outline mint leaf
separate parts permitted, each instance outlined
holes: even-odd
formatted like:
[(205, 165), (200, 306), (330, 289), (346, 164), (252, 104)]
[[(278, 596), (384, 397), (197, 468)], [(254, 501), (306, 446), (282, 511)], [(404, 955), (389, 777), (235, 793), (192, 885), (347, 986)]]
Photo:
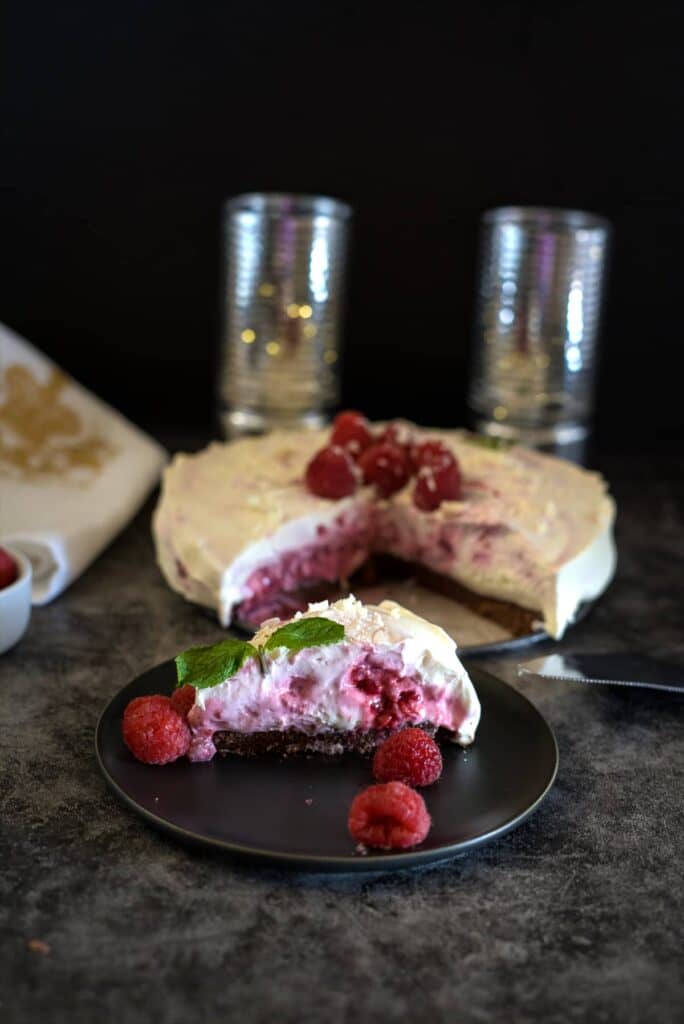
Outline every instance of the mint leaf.
[(233, 676), (250, 657), (258, 657), (258, 651), (252, 644), (233, 638), (229, 638), (211, 646), (191, 648), (178, 655), (175, 659), (177, 674), (177, 686), (188, 684), (198, 688), (205, 688), (214, 686)]
[(486, 435), (480, 435), (472, 434), (467, 439), (470, 443), (478, 445), (485, 448), (496, 450), (506, 450), (512, 447), (513, 442), (507, 439), (501, 437)]
[(313, 617), (299, 619), (279, 628), (269, 637), (264, 646), (264, 650), (269, 650), (280, 647), (284, 647), (294, 651), (309, 647), (338, 643), (344, 639), (345, 631), (342, 625), (324, 618)]

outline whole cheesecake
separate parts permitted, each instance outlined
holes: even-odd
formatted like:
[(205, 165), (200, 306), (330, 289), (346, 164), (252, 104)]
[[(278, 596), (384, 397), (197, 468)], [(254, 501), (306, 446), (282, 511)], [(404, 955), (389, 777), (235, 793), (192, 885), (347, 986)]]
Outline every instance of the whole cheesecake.
[[(311, 491), (310, 467), (320, 449), (330, 450), (328, 432), (289, 432), (214, 444), (194, 455), (177, 455), (165, 472), (161, 495), (152, 524), (159, 566), (170, 585), (189, 600), (214, 609), (224, 627), (234, 619), (255, 624), (286, 607), (289, 596), (294, 610), (302, 592), (322, 581), (344, 581), (377, 551), (425, 568), (474, 592), (538, 613), (549, 635), (560, 638), (582, 602), (600, 595), (613, 576), (616, 560), (613, 538), (614, 505), (601, 476), (557, 458), (521, 447), (492, 450), (466, 431), (428, 430), (405, 422), (394, 424), (392, 441), (406, 452), (439, 447), (458, 468), (458, 487), (431, 502), (432, 468), (415, 468), (393, 487), (367, 485), (368, 473), (355, 468), (358, 483), (341, 497), (325, 497)], [(375, 464), (377, 480), (383, 477), (382, 451)], [(347, 454), (359, 460), (353, 442)]]

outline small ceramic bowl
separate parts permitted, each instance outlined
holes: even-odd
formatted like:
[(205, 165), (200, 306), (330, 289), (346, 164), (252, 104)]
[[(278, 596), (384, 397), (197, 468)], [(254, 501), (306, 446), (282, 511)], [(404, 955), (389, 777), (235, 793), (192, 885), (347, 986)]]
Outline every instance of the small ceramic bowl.
[(10, 546), (2, 545), (16, 563), (18, 575), (14, 582), (0, 590), (0, 654), (10, 649), (21, 639), (28, 625), (31, 611), (32, 573), (31, 563), (27, 557)]

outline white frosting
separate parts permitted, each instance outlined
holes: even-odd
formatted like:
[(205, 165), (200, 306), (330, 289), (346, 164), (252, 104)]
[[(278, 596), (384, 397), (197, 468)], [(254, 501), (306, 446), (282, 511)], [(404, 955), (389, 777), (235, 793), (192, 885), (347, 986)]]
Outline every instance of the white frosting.
[[(365, 605), (351, 595), (332, 603), (325, 601), (309, 604), (307, 612), (298, 612), (288, 621), (292, 621), (321, 616), (343, 625), (346, 637), (358, 643), (382, 644), (389, 645), (404, 642), (407, 648), (414, 649), (422, 655), (427, 649), (444, 666), (454, 671), (462, 670), (456, 654), (457, 644), (444, 630), (393, 601), (386, 600), (377, 605)], [(271, 619), (263, 623), (254, 637), (253, 643), (258, 646), (264, 645), (272, 633), (283, 625), (280, 619)]]
[(327, 507), (318, 514), (296, 519), (285, 524), (274, 533), (251, 545), (240, 553), (236, 559), (226, 567), (221, 576), (218, 606), (219, 618), (222, 625), (226, 626), (230, 623), (233, 608), (247, 595), (246, 583), (252, 573), (261, 566), (267, 565), (283, 554), (315, 543), (319, 538), (318, 531), (321, 526), (330, 526), (340, 515), (353, 510), (359, 505), (358, 501), (352, 499), (341, 501)]
[(189, 599), (216, 608), (222, 625), (229, 625), (235, 605), (250, 595), (246, 583), (252, 573), (285, 553), (317, 542), (319, 528), (334, 528), (335, 524), (357, 515), (367, 515), (373, 499), (370, 488), (363, 488), (353, 497), (333, 502), (310, 494), (303, 485), (304, 470), (311, 457), (324, 442), (323, 432), (306, 432), (242, 439), (227, 445), (215, 443), (193, 456), (177, 454), (164, 474), (162, 496), (152, 521), (159, 565), (170, 584)]
[(558, 573), (553, 591), (553, 601), (545, 605), (544, 613), (546, 627), (551, 636), (560, 637), (567, 623), (572, 622), (578, 607), (582, 602), (596, 598), (605, 588), (613, 577), (617, 561), (617, 554), (612, 532), (612, 522), (595, 539), (587, 548), (562, 567)]
[(440, 438), (456, 455), (463, 474), (463, 499), (444, 503), (434, 512), (420, 512), (411, 501), (413, 481), (388, 501), (374, 501), (370, 488), (361, 488), (353, 497), (334, 502), (309, 494), (303, 482), (305, 468), (313, 453), (327, 441), (327, 432), (278, 434), (212, 446), (194, 456), (177, 456), (165, 474), (162, 494), (153, 522), (159, 563), (169, 583), (189, 599), (215, 607), (224, 626), (230, 622), (235, 605), (249, 597), (249, 575), (287, 553), (316, 543), (321, 527), (335, 530), (340, 520), (366, 514), (372, 505), (377, 525), (377, 548), (425, 564), (475, 591), (539, 611), (550, 634), (559, 638), (581, 602), (596, 597), (608, 584), (616, 567), (612, 530), (615, 509), (601, 477), (565, 461), (520, 447), (499, 451), (473, 444), (463, 431), (432, 431), (413, 428), (419, 436)]

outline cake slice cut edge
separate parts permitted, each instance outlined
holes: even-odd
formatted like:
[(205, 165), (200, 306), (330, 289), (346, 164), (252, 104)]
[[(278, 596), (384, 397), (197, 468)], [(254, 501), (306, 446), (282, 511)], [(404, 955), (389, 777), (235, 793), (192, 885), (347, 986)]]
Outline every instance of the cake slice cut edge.
[[(378, 743), (403, 726), (418, 726), (433, 734), (439, 729), (464, 747), (473, 742), (482, 712), (475, 688), (457, 656), (455, 643), (443, 630), (391, 601), (366, 606), (352, 596), (332, 603), (320, 602), (286, 621), (275, 619), (264, 622), (251, 641), (253, 652), (235, 673), (213, 686), (197, 686), (194, 705), (187, 716), (192, 735), (188, 757), (194, 761), (209, 761), (217, 751), (242, 755), (317, 753), (336, 755), (346, 752), (371, 754)], [(315, 643), (324, 622), (338, 638), (331, 642)], [(292, 647), (278, 642), (282, 635)], [(306, 643), (308, 633), (314, 642)]]

